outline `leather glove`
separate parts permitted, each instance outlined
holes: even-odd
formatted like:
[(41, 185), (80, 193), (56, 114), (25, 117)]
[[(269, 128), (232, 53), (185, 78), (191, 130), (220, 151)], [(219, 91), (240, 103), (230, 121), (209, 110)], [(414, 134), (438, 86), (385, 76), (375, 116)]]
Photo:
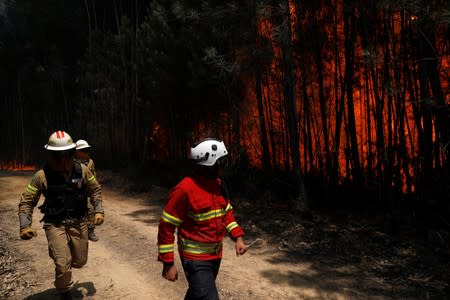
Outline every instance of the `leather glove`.
[(32, 227), (25, 227), (20, 229), (20, 238), (24, 240), (28, 240), (32, 238), (37, 236), (37, 234), (36, 230), (31, 228)]
[(104, 213), (95, 213), (94, 219), (94, 223), (95, 225), (99, 225), (103, 224), (104, 220)]

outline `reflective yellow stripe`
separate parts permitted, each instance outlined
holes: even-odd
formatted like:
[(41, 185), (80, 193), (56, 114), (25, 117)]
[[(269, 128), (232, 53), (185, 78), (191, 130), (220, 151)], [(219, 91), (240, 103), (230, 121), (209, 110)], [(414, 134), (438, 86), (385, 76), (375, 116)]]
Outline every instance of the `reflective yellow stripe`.
[(222, 243), (203, 243), (190, 240), (186, 239), (180, 238), (180, 243), (181, 249), (183, 252), (195, 254), (212, 254), (217, 253), (220, 248), (222, 247)]
[(226, 213), (232, 210), (233, 208), (229, 202), (225, 210), (226, 212)]
[(95, 176), (92, 176), (88, 178), (88, 182), (91, 183), (95, 181), (96, 181), (96, 180)]
[(226, 228), (227, 232), (231, 232), (234, 228), (238, 227), (238, 226), (237, 222), (234, 221), (232, 222), (226, 226)]
[(226, 211), (222, 209), (215, 209), (217, 210), (212, 210), (205, 213), (193, 214), (189, 214), (189, 218), (190, 216), (193, 220), (198, 222), (203, 221), (209, 220), (215, 218), (224, 216), (226, 213)]
[(174, 252), (174, 244), (166, 244), (162, 245), (158, 245), (158, 250), (160, 254)]
[(215, 254), (216, 252), (216, 250), (214, 249), (210, 250), (194, 249), (190, 248), (188, 249), (183, 249), (183, 252), (187, 253), (196, 254)]
[(38, 189), (33, 186), (30, 184), (29, 184), (26, 189), (26, 191), (33, 195), (36, 195), (38, 191)]
[(178, 226), (184, 221), (170, 214), (165, 211), (163, 211), (162, 218), (164, 221), (178, 227)]

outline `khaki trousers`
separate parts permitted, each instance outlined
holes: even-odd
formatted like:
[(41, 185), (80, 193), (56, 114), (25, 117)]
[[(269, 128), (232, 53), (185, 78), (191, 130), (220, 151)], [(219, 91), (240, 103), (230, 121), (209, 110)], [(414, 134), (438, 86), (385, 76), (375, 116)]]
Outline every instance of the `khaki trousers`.
[(85, 221), (75, 225), (57, 225), (48, 223), (44, 224), (44, 228), (48, 242), (49, 256), (53, 259), (55, 266), (55, 280), (54, 284), (57, 290), (62, 291), (70, 290), (73, 286), (71, 267), (80, 268), (86, 264), (88, 256), (88, 236), (87, 223)]

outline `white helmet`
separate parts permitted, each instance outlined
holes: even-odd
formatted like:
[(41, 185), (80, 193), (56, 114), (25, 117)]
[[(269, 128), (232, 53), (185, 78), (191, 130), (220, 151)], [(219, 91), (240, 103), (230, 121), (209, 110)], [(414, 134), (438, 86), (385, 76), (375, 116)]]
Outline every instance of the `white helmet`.
[(64, 131), (56, 131), (49, 136), (48, 142), (44, 147), (45, 149), (53, 151), (63, 151), (71, 149), (75, 149), (76, 145), (73, 141), (70, 135)]
[(79, 150), (87, 148), (89, 148), (92, 146), (90, 145), (89, 145), (87, 141), (80, 139), (76, 141), (76, 149)]
[(208, 138), (191, 147), (190, 152), (190, 159), (194, 161), (196, 164), (206, 166), (214, 166), (219, 159), (228, 155), (227, 150), (223, 142), (213, 138)]

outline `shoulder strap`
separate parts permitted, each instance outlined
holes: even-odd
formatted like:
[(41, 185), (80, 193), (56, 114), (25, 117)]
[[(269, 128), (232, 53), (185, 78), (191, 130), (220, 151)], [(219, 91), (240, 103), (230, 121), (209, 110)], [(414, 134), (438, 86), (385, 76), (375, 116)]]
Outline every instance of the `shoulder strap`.
[(81, 175), (79, 177), (83, 176), (82, 175), (82, 170), (81, 163), (77, 161), (74, 161), (74, 171), (75, 171), (77, 175)]

